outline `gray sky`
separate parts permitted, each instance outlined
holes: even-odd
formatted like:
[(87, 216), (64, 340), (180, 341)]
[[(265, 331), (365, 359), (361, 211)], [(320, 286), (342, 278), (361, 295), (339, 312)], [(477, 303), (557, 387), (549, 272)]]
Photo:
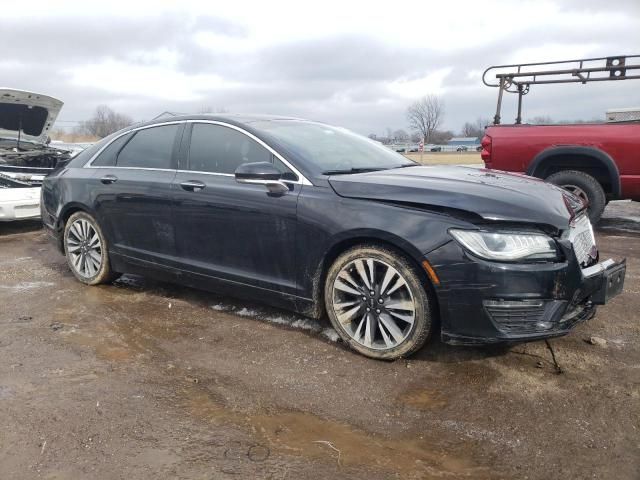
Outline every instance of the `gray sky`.
[[(640, 54), (640, 0), (499, 1), (485, 0), (438, 2), (396, 0), (392, 2), (304, 1), (169, 1), (103, 2), (57, 2), (54, 9), (49, 2), (32, 0), (27, 7), (4, 10), (0, 22), (0, 70), (4, 86), (49, 94), (66, 102), (59, 120), (85, 120), (101, 102), (138, 120), (148, 119), (165, 110), (188, 112), (222, 108), (235, 112), (294, 115), (343, 125), (362, 133), (384, 133), (386, 127), (407, 129), (406, 107), (413, 99), (435, 92), (445, 100), (445, 128), (458, 131), (465, 121), (493, 117), (497, 91), (481, 85), (481, 73), (488, 65), (622, 54)], [(622, 82), (564, 86), (535, 86), (525, 100), (525, 119), (547, 114), (555, 119), (602, 118), (607, 108), (640, 106), (640, 80)], [(503, 121), (513, 122), (513, 108), (504, 108)], [(507, 99), (507, 107), (515, 106), (515, 96)]]

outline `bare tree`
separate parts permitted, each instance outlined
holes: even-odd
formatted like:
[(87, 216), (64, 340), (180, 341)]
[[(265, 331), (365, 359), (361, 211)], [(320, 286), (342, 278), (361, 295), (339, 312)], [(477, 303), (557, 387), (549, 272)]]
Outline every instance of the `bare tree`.
[(96, 109), (92, 117), (86, 121), (80, 123), (80, 130), (87, 134), (103, 138), (121, 129), (133, 124), (133, 119), (126, 115), (116, 112), (106, 105), (99, 105)]
[(429, 143), (438, 144), (444, 144), (449, 141), (453, 136), (454, 138), (454, 133), (450, 131), (446, 131), (434, 130), (431, 134), (431, 139)]
[(406, 131), (402, 129), (397, 129), (399, 130), (394, 131), (393, 136), (394, 140), (398, 142), (407, 142), (409, 139), (409, 135)]
[(409, 122), (411, 128), (420, 132), (426, 143), (431, 143), (431, 137), (434, 131), (439, 127), (443, 120), (444, 116), (444, 104), (440, 97), (436, 95), (428, 95), (411, 104), (407, 110), (407, 115)]
[(537, 116), (532, 118), (533, 119), (528, 119), (526, 123), (539, 125), (550, 124), (554, 124), (553, 120), (550, 116), (546, 116), (545, 115), (541, 116)]
[(467, 137), (480, 137), (484, 135), (485, 127), (491, 123), (488, 119), (481, 118), (477, 118), (475, 122), (466, 122), (462, 129), (462, 136)]

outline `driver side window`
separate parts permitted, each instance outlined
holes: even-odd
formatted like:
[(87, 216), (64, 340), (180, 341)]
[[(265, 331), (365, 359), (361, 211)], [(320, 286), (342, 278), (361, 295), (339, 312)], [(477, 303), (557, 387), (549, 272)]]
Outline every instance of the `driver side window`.
[(239, 165), (252, 162), (272, 162), (270, 152), (262, 146), (246, 135), (231, 128), (219, 125), (200, 123), (194, 123), (192, 130), (188, 159), (188, 169), (194, 171), (228, 174), (233, 174)]

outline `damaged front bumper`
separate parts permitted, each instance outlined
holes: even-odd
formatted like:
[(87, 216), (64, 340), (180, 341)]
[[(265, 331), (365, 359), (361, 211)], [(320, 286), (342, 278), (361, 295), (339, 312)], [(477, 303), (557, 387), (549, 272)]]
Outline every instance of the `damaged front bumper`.
[(442, 341), (452, 344), (480, 344), (530, 341), (564, 335), (578, 324), (592, 318), (598, 305), (603, 304), (622, 292), (626, 270), (626, 261), (615, 262), (611, 259), (582, 270), (569, 241), (558, 241), (564, 260), (563, 262), (522, 264), (492, 262), (473, 257), (465, 252), (453, 241), (428, 254), (427, 259), (436, 271), (440, 280), (440, 286), (436, 288), (440, 309)]

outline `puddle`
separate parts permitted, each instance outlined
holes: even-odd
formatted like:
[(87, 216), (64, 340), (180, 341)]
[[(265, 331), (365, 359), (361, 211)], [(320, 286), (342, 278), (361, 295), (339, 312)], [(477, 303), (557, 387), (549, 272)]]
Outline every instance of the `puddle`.
[(340, 467), (363, 467), (386, 470), (403, 478), (417, 478), (451, 476), (479, 479), (490, 478), (490, 469), (474, 466), (470, 460), (449, 454), (440, 448), (436, 448), (427, 440), (416, 437), (389, 438), (369, 433), (335, 421), (325, 419), (309, 413), (296, 412), (244, 414), (226, 408), (207, 393), (195, 390), (185, 390), (185, 406), (191, 414), (215, 424), (231, 424), (249, 429), (260, 443), (285, 454), (334, 462)]
[(432, 390), (420, 389), (422, 390), (413, 390), (404, 393), (398, 397), (398, 401), (401, 403), (417, 409), (424, 410), (437, 409), (445, 407), (447, 403), (444, 396), (439, 392)]
[(14, 394), (14, 390), (9, 387), (0, 385), (0, 400), (9, 398), (13, 396)]

